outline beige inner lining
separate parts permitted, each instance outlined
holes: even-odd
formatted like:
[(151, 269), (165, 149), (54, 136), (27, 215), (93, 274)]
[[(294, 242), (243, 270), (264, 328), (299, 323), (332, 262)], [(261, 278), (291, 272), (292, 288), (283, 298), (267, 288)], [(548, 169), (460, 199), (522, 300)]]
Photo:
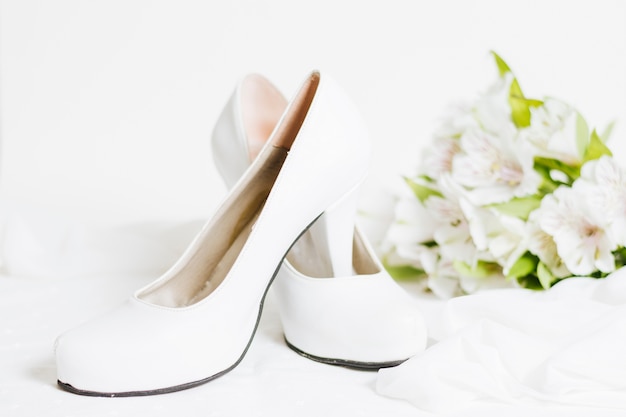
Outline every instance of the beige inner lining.
[(366, 247), (362, 237), (360, 233), (357, 233), (355, 228), (353, 251), (353, 265), (355, 273), (359, 275), (365, 275), (376, 274), (381, 271), (379, 265), (375, 260), (370, 252)]
[[(186, 262), (182, 263), (172, 272), (170, 277), (146, 289), (138, 294), (139, 298), (151, 303), (168, 307), (181, 307), (191, 305), (205, 298), (222, 283), (238, 257), (249, 236), (282, 167), (309, 109), (319, 82), (319, 74), (314, 73), (307, 81), (297, 95), (270, 140), (272, 145), (264, 147), (262, 152), (252, 165), (246, 176), (231, 193), (197, 241)], [(264, 280), (269, 277), (259, 277)]]

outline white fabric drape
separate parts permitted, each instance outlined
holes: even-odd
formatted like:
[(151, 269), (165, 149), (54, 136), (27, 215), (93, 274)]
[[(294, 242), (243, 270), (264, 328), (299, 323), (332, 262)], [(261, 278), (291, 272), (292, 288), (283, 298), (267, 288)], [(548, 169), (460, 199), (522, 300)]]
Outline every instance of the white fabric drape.
[(520, 289), (493, 290), (449, 300), (443, 309), (441, 338), (423, 353), (394, 368), (380, 370), (376, 388), (381, 395), (405, 399), (422, 409), (437, 412), (448, 412), (468, 407), (475, 401), (495, 401), (513, 404), (552, 403), (562, 405), (587, 406), (626, 410), (626, 270), (619, 270), (605, 279), (575, 278), (562, 281), (546, 293)]

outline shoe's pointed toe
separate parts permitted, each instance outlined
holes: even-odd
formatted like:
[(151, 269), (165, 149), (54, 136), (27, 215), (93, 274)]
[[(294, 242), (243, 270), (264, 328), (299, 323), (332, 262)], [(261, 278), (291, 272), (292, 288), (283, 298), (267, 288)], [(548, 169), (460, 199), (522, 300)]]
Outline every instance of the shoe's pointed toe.
[[(58, 337), (55, 348), (58, 381), (62, 387), (76, 393), (87, 395), (93, 393), (112, 396), (126, 392), (136, 391), (147, 388), (134, 378), (127, 378), (126, 374), (143, 375), (139, 371), (150, 352), (149, 346), (145, 346), (144, 328), (135, 326), (136, 316), (126, 303), (113, 311), (70, 330)], [(145, 352), (139, 356), (135, 352)]]
[(244, 354), (253, 334), (258, 312), (241, 310), (233, 311), (229, 302), (200, 303), (194, 307), (181, 309), (163, 308), (145, 303), (134, 297), (117, 308), (65, 333), (58, 338), (55, 345), (58, 381), (63, 388), (79, 394), (101, 396), (132, 396), (165, 393), (179, 390), (201, 384), (226, 372), (236, 365)]

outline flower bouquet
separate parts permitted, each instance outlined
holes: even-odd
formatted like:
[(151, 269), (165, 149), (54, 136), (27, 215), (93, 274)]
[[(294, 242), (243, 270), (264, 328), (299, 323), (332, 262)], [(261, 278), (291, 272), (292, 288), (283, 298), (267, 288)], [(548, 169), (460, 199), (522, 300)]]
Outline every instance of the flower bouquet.
[(387, 231), (384, 261), (387, 268), (395, 276), (425, 274), (427, 287), (441, 297), (450, 297), (489, 287), (513, 285), (536, 289), (547, 289), (561, 280), (576, 276), (603, 277), (626, 263), (626, 176), (615, 160), (606, 144), (612, 124), (600, 133), (591, 129), (585, 120), (572, 106), (554, 98), (536, 99), (525, 97), (516, 77), (504, 60), (493, 53), (499, 75), (496, 82), (473, 102), (452, 107), (426, 149), (416, 176), (405, 179), (409, 191), (395, 205), (395, 220)]

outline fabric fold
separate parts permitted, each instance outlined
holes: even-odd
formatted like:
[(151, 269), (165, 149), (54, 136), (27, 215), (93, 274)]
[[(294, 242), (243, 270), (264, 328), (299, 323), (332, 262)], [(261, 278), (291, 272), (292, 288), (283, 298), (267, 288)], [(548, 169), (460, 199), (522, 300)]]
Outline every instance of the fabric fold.
[(626, 271), (619, 270), (605, 279), (575, 278), (564, 280), (547, 292), (537, 292), (521, 289), (493, 290), (449, 300), (443, 311), (443, 337), (428, 350), (397, 367), (380, 370), (376, 389), (381, 395), (408, 400), (418, 408), (435, 412), (445, 412), (463, 409), (478, 400), (489, 400), (512, 404), (545, 402), (562, 405), (626, 408), (626, 359)]

